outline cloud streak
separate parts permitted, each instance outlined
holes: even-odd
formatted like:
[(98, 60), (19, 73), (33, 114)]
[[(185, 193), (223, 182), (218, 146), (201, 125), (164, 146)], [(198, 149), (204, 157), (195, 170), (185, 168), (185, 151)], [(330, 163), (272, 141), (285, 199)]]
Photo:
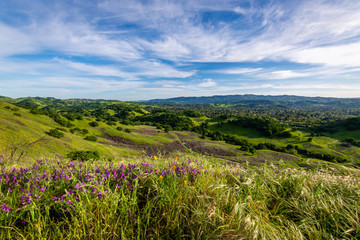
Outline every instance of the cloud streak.
[[(360, 79), (360, 11), (360, 2), (355, 0), (344, 0), (284, 1), (276, 0), (267, 2), (246, 0), (236, 1), (229, 0), (223, 1), (208, 0), (190, 1), (161, 0), (141, 1), (106, 0), (65, 2), (51, 3), (47, 1), (37, 0), (31, 2), (13, 1), (3, 1), (0, 5), (0, 50), (0, 81), (27, 79), (35, 84), (41, 83), (35, 79), (62, 79), (63, 83), (72, 82), (75, 78), (86, 83), (94, 81), (90, 86), (126, 83), (136, 93), (139, 86), (148, 88), (147, 95), (159, 95), (160, 88), (153, 88), (152, 85), (163, 86), (163, 92), (174, 86), (181, 90), (194, 93), (215, 94), (219, 91), (232, 93), (236, 90), (247, 90), (257, 92), (256, 88), (248, 88), (248, 83), (261, 89), (271, 89), (262, 85), (261, 81), (266, 81), (275, 88), (280, 84), (290, 85), (294, 79), (303, 80), (303, 86), (311, 88), (308, 83), (316, 81), (325, 90), (333, 89), (336, 96), (336, 88), (327, 88), (327, 80), (332, 87), (340, 79), (354, 79), (347, 84), (356, 88), (355, 82)], [(74, 89), (67, 88), (75, 97), (81, 87), (86, 88), (86, 84), (77, 86), (70, 84)], [(109, 96), (106, 86), (103, 90), (104, 97)], [(113, 87), (120, 92), (131, 89)], [(291, 88), (276, 88), (284, 93)], [(16, 92), (17, 87), (13, 86), (12, 92)], [(186, 86), (193, 86), (196, 91)]]

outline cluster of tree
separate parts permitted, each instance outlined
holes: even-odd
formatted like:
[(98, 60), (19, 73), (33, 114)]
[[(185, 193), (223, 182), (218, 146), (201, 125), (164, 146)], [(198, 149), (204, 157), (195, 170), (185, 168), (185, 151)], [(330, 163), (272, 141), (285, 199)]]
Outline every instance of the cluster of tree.
[(83, 119), (83, 116), (79, 113), (74, 113), (68, 112), (61, 115), (66, 118), (70, 121), (81, 120)]
[(81, 134), (84, 135), (89, 133), (88, 129), (81, 129), (77, 127), (73, 128), (71, 128), (70, 131), (72, 134), (76, 133), (76, 132)]
[(347, 145), (347, 144), (355, 146), (360, 147), (360, 141), (358, 141), (353, 138), (349, 138), (345, 139), (341, 142), (343, 142), (343, 145)]
[(295, 145), (289, 144), (285, 147), (278, 146), (272, 143), (271, 143), (265, 142), (267, 143), (260, 143), (254, 147), (259, 150), (262, 149), (266, 149), (275, 151), (280, 152), (292, 154), (296, 155), (297, 154), (301, 154), (309, 158), (314, 158), (323, 160), (331, 162), (335, 162), (342, 163), (347, 161), (347, 159), (340, 156), (334, 155), (332, 154), (313, 151), (306, 149), (300, 148), (299, 146)]
[(84, 139), (89, 141), (96, 142), (97, 141), (97, 137), (93, 135), (88, 135), (90, 136), (86, 136)]
[(242, 127), (247, 128), (252, 128), (257, 130), (261, 132), (265, 135), (271, 137), (275, 136), (284, 137), (291, 137), (291, 133), (285, 130), (289, 127), (287, 125), (275, 120), (268, 117), (255, 117), (241, 116), (234, 120), (229, 120), (228, 123), (233, 125)]
[(194, 126), (194, 125), (191, 119), (185, 116), (179, 115), (173, 112), (166, 110), (168, 111), (156, 111), (150, 114), (139, 116), (138, 116), (134, 119), (136, 120), (143, 123), (151, 125), (155, 125), (157, 124), (165, 128), (171, 127), (172, 130), (180, 131), (183, 130), (191, 130)]
[(323, 135), (327, 133), (335, 133), (341, 131), (344, 129), (349, 131), (360, 130), (360, 117), (350, 117), (352, 118), (343, 119), (345, 120), (332, 121), (329, 123), (324, 123), (312, 128), (312, 131), (319, 135)]
[(20, 110), (19, 109), (18, 107), (12, 107), (7, 105), (6, 107), (5, 105), (5, 109), (7, 109), (15, 112)]
[(74, 160), (86, 161), (89, 160), (96, 160), (100, 159), (100, 155), (98, 151), (74, 151), (69, 153), (68, 152), (67, 156), (69, 159)]
[(207, 137), (213, 140), (218, 141), (225, 141), (225, 142), (233, 145), (240, 146), (240, 150), (248, 152), (252, 154), (256, 152), (254, 145), (250, 143), (247, 139), (241, 138), (237, 136), (226, 134), (224, 134), (218, 131), (213, 131), (209, 129), (208, 128), (208, 123), (204, 123), (200, 125), (193, 128), (192, 127), (192, 131), (196, 132), (202, 135), (202, 139)]
[(342, 163), (347, 161), (347, 159), (340, 156), (335, 155), (327, 153), (323, 153), (300, 148), (299, 146), (290, 144), (285, 147), (275, 145), (275, 144), (267, 142), (263, 143), (255, 144), (250, 143), (247, 139), (242, 138), (232, 135), (224, 134), (218, 131), (213, 131), (208, 128), (208, 123), (202, 123), (202, 124), (193, 128), (192, 131), (196, 132), (202, 135), (202, 139), (203, 138), (207, 137), (213, 140), (220, 141), (224, 141), (230, 144), (240, 146), (240, 150), (250, 152), (248, 153), (254, 154), (258, 150), (262, 150), (266, 149), (295, 155), (300, 154), (304, 155), (310, 158), (314, 158), (323, 160), (331, 162), (335, 162)]
[(64, 133), (60, 130), (62, 129), (57, 128), (55, 129), (51, 129), (48, 131), (44, 133), (48, 134), (50, 136), (57, 138), (62, 138), (64, 137)]

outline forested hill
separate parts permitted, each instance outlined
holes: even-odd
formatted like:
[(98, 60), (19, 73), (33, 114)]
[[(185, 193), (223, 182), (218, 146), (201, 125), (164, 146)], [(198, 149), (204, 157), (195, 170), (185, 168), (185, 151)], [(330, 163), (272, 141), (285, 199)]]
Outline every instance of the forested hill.
[(274, 106), (295, 107), (341, 107), (360, 108), (360, 98), (337, 98), (315, 97), (294, 96), (286, 95), (276, 96), (254, 95), (248, 94), (246, 95), (218, 95), (214, 96), (192, 97), (181, 97), (165, 99), (154, 99), (146, 102), (151, 103), (160, 104), (165, 103), (192, 104), (231, 104), (252, 105), (257, 104)]

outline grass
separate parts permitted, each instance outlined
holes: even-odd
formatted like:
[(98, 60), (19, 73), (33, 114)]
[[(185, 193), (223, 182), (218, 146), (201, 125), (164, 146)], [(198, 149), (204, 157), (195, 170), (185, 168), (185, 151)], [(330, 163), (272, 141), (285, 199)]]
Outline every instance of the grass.
[(40, 160), (29, 166), (15, 167), (3, 160), (0, 185), (0, 238), (29, 239), (47, 238), (52, 239), (241, 239), (355, 239), (360, 237), (360, 193), (359, 172), (354, 170), (350, 173), (346, 169), (338, 170), (326, 168), (308, 171), (266, 165), (262, 167), (243, 167), (232, 163), (217, 161), (201, 157), (196, 159), (183, 156), (178, 159), (165, 159), (160, 157), (156, 160), (139, 158), (110, 163), (103, 160), (94, 162), (71, 162), (66, 159)]
[[(99, 126), (94, 128), (89, 126), (89, 122), (95, 120), (92, 118), (85, 118), (82, 120), (76, 120), (72, 122), (76, 127), (89, 130), (88, 135), (94, 135), (98, 137), (98, 141), (96, 143), (84, 140), (85, 135), (78, 134), (70, 134), (69, 129), (65, 128), (65, 138), (57, 139), (46, 135), (45, 132), (51, 129), (61, 127), (50, 118), (43, 115), (36, 115), (30, 114), (28, 109), (19, 108), (17, 112), (22, 116), (15, 116), (14, 111), (4, 108), (7, 106), (14, 107), (13, 105), (0, 101), (0, 153), (8, 158), (11, 153), (10, 148), (34, 141), (44, 136), (47, 136), (48, 141), (44, 142), (40, 142), (27, 150), (26, 154), (21, 158), (28, 160), (55, 156), (57, 153), (65, 156), (68, 152), (81, 150), (83, 151), (92, 150), (96, 150), (102, 155), (106, 157), (115, 158), (118, 156), (139, 156), (143, 154), (141, 150), (120, 146), (114, 146), (108, 139), (104, 138), (105, 133), (114, 136), (119, 136), (130, 140), (137, 144), (142, 144), (155, 145), (174, 141), (173, 137), (167, 133), (161, 132), (157, 132), (154, 127), (146, 126), (130, 126), (119, 124), (115, 126), (110, 126), (103, 122), (99, 122)], [(155, 134), (151, 135), (142, 134), (134, 131), (144, 129), (153, 130)], [(118, 126), (131, 129), (133, 133), (126, 133), (115, 129)], [(22, 150), (20, 147), (14, 156), (17, 157)]]

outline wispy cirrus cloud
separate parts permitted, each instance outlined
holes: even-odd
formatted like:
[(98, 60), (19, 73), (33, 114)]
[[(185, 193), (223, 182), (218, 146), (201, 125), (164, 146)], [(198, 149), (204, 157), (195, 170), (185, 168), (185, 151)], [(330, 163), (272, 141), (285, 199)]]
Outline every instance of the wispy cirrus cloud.
[[(164, 94), (170, 88), (179, 88), (173, 92), (183, 91), (196, 94), (230, 93), (246, 91), (256, 93), (262, 90), (272, 92), (276, 89), (286, 93), (292, 89), (278, 86), (291, 86), (293, 80), (301, 80), (304, 87), (309, 87), (314, 82), (337, 95), (336, 88), (326, 88), (325, 80), (332, 86), (340, 79), (353, 79), (347, 82), (349, 89), (360, 79), (360, 60), (359, 56), (360, 46), (360, 2), (355, 0), (346, 0), (282, 1), (278, 0), (270, 1), (233, 0), (166, 1), (154, 0), (148, 1), (98, 0), (92, 1), (54, 2), (35, 0), (30, 2), (18, 1), (4, 1), (0, 3), (0, 64), (0, 81), (27, 79), (35, 84), (41, 84), (35, 79), (60, 79), (72, 86), (74, 96), (80, 91), (81, 84), (77, 88), (65, 79), (77, 79), (86, 83), (93, 82), (88, 86), (105, 85), (105, 81), (128, 85), (127, 92), (137, 93), (136, 87), (148, 88), (146, 95), (151, 96), (150, 91), (159, 91), (151, 85), (163, 86), (164, 93), (157, 92), (153, 95)], [(104, 96), (108, 96), (107, 89), (103, 88)], [(301, 92), (306, 91), (299, 88), (292, 88)], [(115, 87), (120, 92), (126, 91)]]

